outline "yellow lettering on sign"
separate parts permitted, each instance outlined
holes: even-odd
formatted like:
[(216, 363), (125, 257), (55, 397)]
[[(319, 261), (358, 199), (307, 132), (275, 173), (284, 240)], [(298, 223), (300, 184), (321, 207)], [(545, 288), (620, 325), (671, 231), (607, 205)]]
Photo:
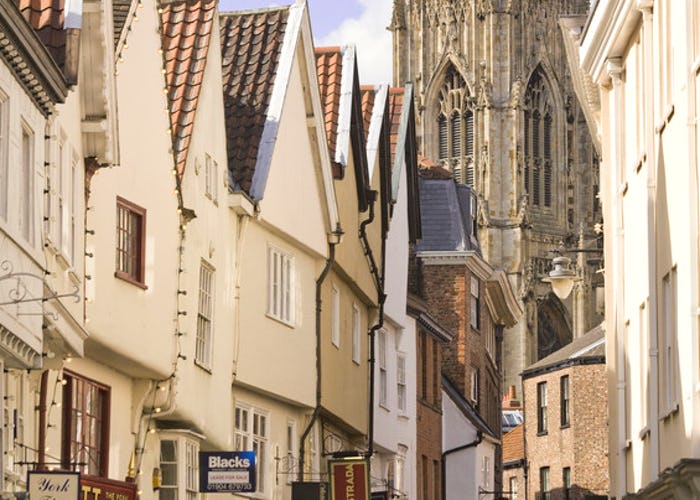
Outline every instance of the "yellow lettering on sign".
[(355, 488), (354, 471), (352, 465), (345, 465), (345, 475), (347, 483), (346, 484), (346, 500), (353, 500), (356, 498), (355, 493)]

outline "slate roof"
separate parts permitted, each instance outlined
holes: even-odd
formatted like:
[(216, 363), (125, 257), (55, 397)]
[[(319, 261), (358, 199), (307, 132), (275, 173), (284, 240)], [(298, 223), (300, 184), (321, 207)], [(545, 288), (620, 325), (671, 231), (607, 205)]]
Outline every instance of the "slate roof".
[(445, 375), (442, 375), (442, 387), (450, 398), (479, 432), (480, 430), (484, 435), (488, 435), (495, 439), (497, 439), (495, 432), (491, 429), (478, 412), (463, 396), (460, 392)]
[(329, 47), (316, 48), (315, 51), (318, 81), (325, 121), (326, 134), (328, 143), (330, 158), (334, 160), (336, 151), (338, 123), (340, 104), (341, 86), (343, 67), (342, 61), (343, 57), (341, 47), (337, 46)]
[(420, 176), (419, 184), (422, 236), (416, 247), (416, 251), (474, 251), (481, 256), (480, 246), (475, 236), (471, 234), (471, 219), (469, 198), (471, 191), (469, 187), (463, 184), (457, 184), (451, 179), (427, 179)]
[(163, 5), (161, 14), (163, 59), (165, 67), (165, 75), (169, 104), (174, 155), (178, 176), (183, 174), (193, 128), (196, 110), (205, 68), (216, 7), (216, 0), (182, 0)]
[(221, 14), (222, 72), (229, 173), (232, 187), (249, 192), (255, 170), (258, 152), (276, 76), (289, 14), (289, 6)]
[(34, 29), (39, 38), (46, 47), (59, 68), (63, 70), (65, 62), (66, 52), (66, 32), (64, 29), (64, 22), (65, 18), (64, 13), (64, 0), (13, 0), (30, 26)]
[(551, 371), (575, 364), (582, 364), (605, 363), (605, 334), (602, 323), (582, 336), (574, 340), (569, 344), (542, 359), (526, 368), (522, 373), (523, 378), (528, 378), (547, 371)]
[(525, 454), (524, 449), (523, 432), (524, 424), (520, 424), (502, 437), (502, 460), (504, 464), (524, 459)]

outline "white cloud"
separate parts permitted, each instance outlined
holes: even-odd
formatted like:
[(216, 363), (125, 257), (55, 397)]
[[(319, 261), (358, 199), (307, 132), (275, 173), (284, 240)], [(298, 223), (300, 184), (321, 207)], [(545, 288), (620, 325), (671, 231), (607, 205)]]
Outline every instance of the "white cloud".
[(359, 0), (358, 2), (362, 7), (362, 13), (357, 17), (345, 19), (337, 28), (321, 39), (316, 41), (316, 46), (327, 46), (351, 44), (356, 45), (360, 80), (362, 84), (391, 83), (392, 78), (392, 57), (391, 34), (386, 28), (391, 22), (392, 0)]

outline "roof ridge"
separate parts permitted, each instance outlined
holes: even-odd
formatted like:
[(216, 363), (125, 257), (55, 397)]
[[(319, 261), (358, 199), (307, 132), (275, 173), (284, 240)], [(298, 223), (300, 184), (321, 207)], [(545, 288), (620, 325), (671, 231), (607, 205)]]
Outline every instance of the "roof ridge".
[(219, 14), (222, 17), (238, 17), (246, 15), (250, 15), (263, 13), (277, 11), (289, 10), (292, 5), (287, 5), (283, 6), (278, 6), (266, 7), (255, 9), (250, 9), (231, 11), (220, 11)]

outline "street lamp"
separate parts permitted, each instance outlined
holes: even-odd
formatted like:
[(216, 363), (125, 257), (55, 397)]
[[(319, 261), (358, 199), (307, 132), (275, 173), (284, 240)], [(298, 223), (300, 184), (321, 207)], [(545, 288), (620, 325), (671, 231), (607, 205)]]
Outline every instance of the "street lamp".
[(570, 267), (571, 259), (562, 255), (560, 255), (552, 259), (553, 268), (547, 277), (541, 280), (550, 283), (554, 292), (559, 299), (564, 300), (569, 296), (573, 288), (575, 280), (579, 279), (575, 271)]

